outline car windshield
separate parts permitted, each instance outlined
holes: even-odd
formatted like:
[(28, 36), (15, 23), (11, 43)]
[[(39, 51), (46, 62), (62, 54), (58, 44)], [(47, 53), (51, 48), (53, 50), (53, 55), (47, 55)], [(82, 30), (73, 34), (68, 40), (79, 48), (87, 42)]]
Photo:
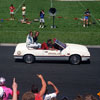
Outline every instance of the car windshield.
[(56, 44), (63, 49), (66, 48), (66, 44), (63, 43), (56, 39), (55, 41), (55, 45)]

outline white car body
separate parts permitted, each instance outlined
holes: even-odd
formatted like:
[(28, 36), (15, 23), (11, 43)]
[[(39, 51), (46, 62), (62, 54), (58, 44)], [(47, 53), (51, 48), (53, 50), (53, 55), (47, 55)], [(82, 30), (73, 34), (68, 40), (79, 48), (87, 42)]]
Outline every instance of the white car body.
[[(36, 60), (61, 60), (70, 61), (70, 63), (74, 64), (78, 64), (82, 61), (86, 61), (90, 60), (90, 54), (86, 46), (75, 44), (68, 43), (64, 43), (64, 44), (57, 40), (58, 44), (57, 42), (57, 45), (62, 46), (63, 46), (62, 49), (63, 50), (56, 50), (58, 49), (50, 50), (36, 49), (32, 48), (28, 48), (26, 45), (26, 43), (19, 43), (16, 47), (14, 54), (14, 59), (24, 59), (25, 62), (27, 63), (31, 63), (35, 61)], [(31, 61), (29, 61), (30, 60), (31, 60), (30, 56), (31, 54), (31, 58), (32, 57), (35, 57), (31, 59), (33, 60)], [(77, 58), (81, 61), (76, 62), (74, 62), (78, 59)], [(26, 54), (28, 56), (25, 58)], [(26, 58), (28, 59), (28, 61), (27, 60), (26, 62)]]

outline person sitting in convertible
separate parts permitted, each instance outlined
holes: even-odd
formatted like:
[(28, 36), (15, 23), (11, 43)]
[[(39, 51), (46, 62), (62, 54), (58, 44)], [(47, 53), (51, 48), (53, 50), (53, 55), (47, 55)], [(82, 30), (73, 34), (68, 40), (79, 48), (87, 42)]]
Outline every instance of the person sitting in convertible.
[(38, 38), (39, 34), (39, 32), (37, 31), (35, 31), (35, 35), (34, 36), (32, 31), (31, 30), (27, 36), (26, 41), (26, 45), (27, 47), (36, 49), (41, 48), (41, 44), (39, 43), (37, 43)]
[(48, 38), (47, 43), (43, 42), (41, 48), (41, 49), (48, 50), (53, 50), (54, 48), (53, 44), (51, 39), (49, 39)]

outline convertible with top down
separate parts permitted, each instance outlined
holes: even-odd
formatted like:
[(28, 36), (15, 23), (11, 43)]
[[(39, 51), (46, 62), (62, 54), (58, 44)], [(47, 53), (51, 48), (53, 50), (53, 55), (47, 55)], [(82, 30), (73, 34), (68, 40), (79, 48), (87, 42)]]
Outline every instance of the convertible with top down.
[(46, 60), (50, 61), (48, 60), (55, 61), (68, 61), (72, 64), (77, 65), (75, 64), (79, 64), (83, 61), (90, 61), (90, 53), (87, 47), (83, 45), (75, 44), (67, 43), (63, 43), (56, 39), (54, 43), (56, 46), (56, 48), (54, 49), (47, 50), (34, 48), (30, 48), (26, 46), (26, 43), (21, 43), (17, 44), (16, 49), (15, 47), (14, 57), (15, 60), (20, 59), (24, 60), (27, 63), (34, 63), (36, 61), (41, 60), (46, 61)]

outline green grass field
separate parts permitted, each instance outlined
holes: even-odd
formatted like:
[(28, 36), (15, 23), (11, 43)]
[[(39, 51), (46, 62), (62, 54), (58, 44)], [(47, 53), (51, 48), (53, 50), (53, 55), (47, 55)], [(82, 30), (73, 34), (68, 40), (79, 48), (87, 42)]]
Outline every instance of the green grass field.
[[(51, 5), (50, 0), (9, 0), (0, 0), (0, 43), (16, 43), (25, 42), (26, 40), (27, 33), (31, 30), (33, 31), (38, 30), (40, 33), (38, 42), (43, 42), (50, 38), (56, 38), (62, 41), (62, 42), (75, 43), (87, 45), (100, 45), (100, 21), (96, 19), (100, 19), (100, 1), (73, 1), (75, 2), (69, 1), (63, 1), (65, 2), (57, 1), (53, 0), (53, 8), (54, 6), (57, 10), (57, 13), (55, 19), (55, 25), (58, 27), (55, 29), (51, 29), (52, 21), (52, 17), (50, 17), (48, 12), (50, 8)], [(39, 29), (39, 22), (32, 22), (30, 25), (26, 24), (22, 24), (18, 21), (23, 18), (22, 17), (21, 13), (21, 9), (20, 7), (23, 2), (25, 3), (27, 8), (26, 11), (26, 17), (31, 21), (36, 18), (39, 18), (39, 13), (41, 9), (44, 9), (45, 13), (45, 23), (46, 27), (43, 29)], [(97, 24), (91, 24), (88, 28), (86, 27), (82, 27), (82, 22), (79, 18), (82, 18), (84, 14), (84, 11), (88, 8), (90, 9), (92, 22), (94, 22)], [(4, 19), (9, 19), (10, 17), (9, 11), (9, 7), (12, 3), (15, 7), (17, 11), (15, 15), (15, 19), (14, 21), (6, 20)], [(78, 18), (78, 19), (79, 20), (75, 20), (75, 18)], [(63, 18), (58, 18), (59, 16)]]

